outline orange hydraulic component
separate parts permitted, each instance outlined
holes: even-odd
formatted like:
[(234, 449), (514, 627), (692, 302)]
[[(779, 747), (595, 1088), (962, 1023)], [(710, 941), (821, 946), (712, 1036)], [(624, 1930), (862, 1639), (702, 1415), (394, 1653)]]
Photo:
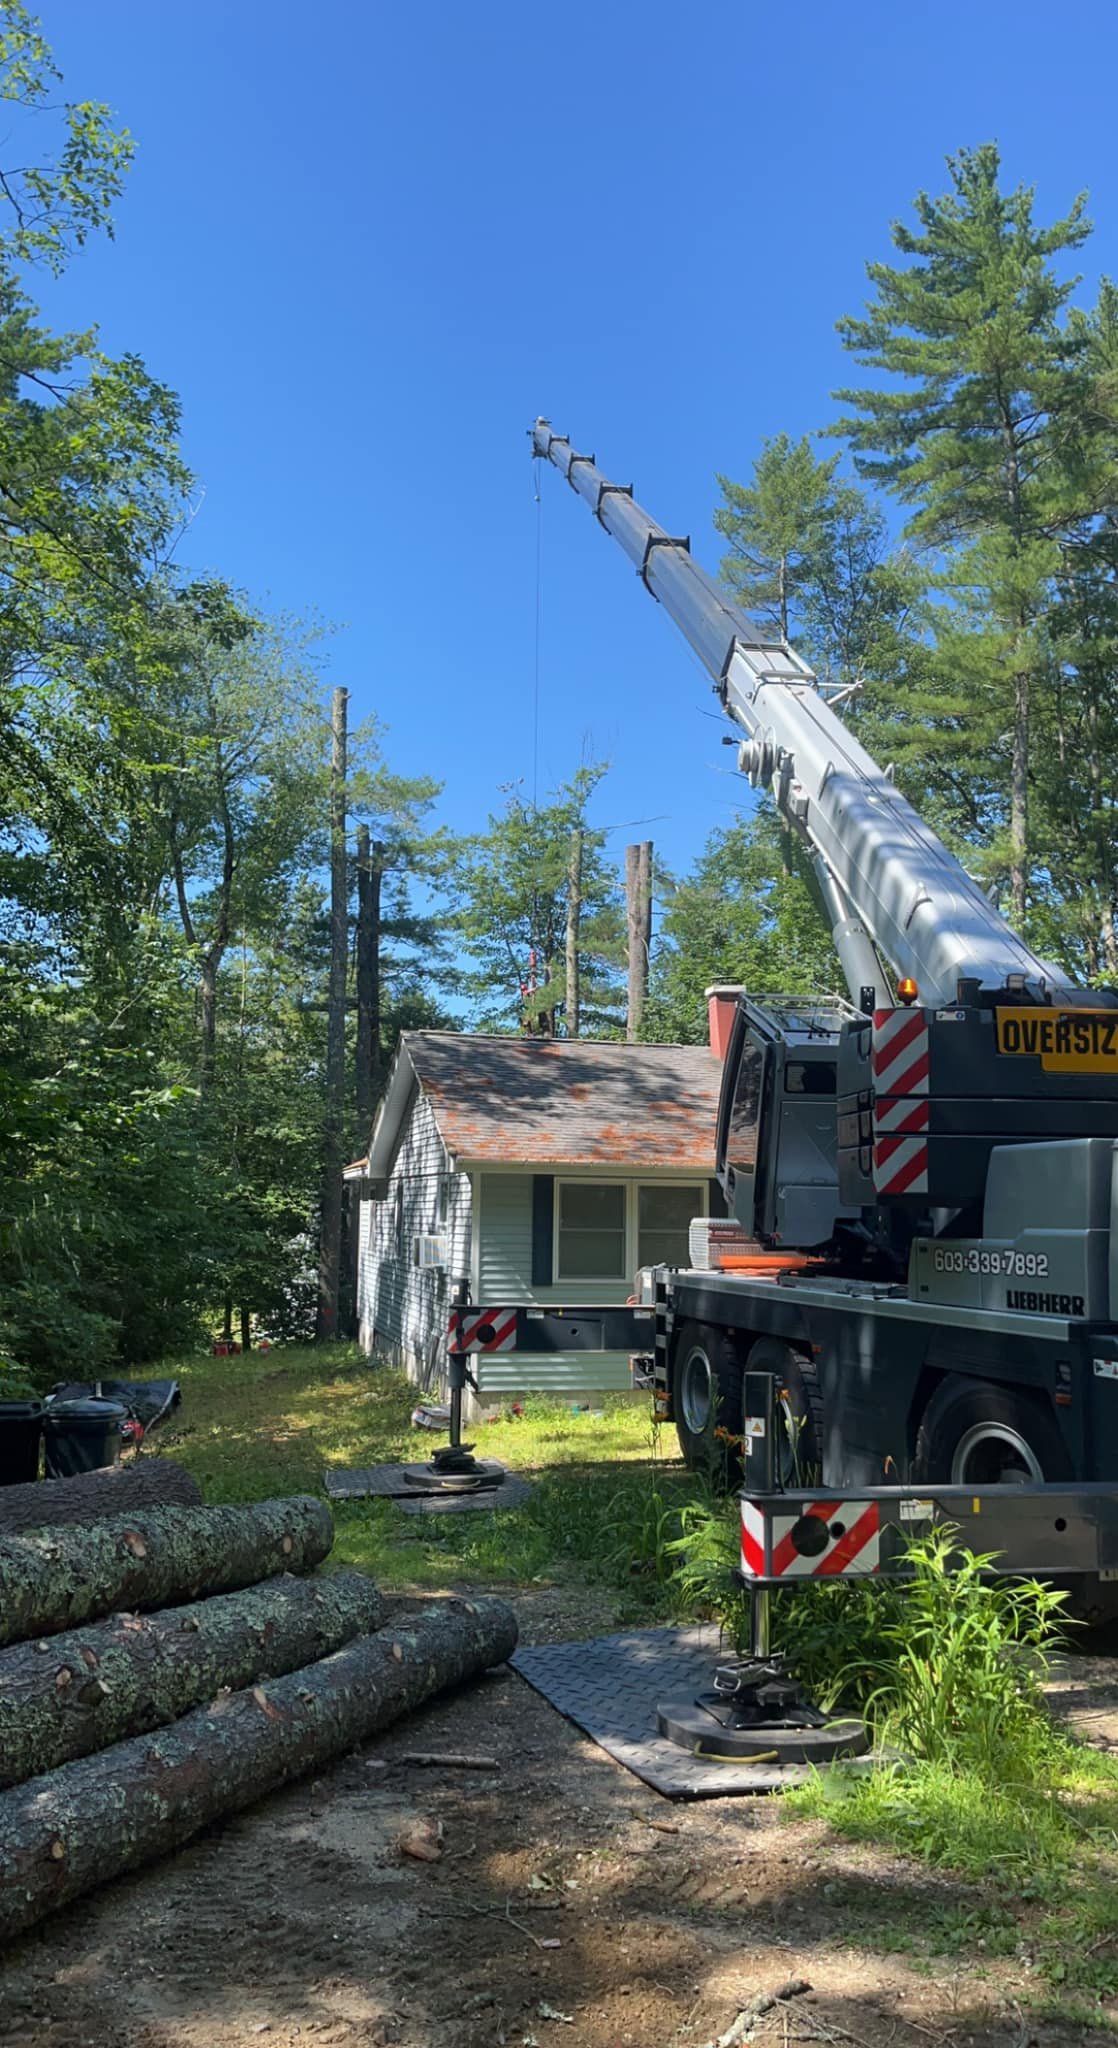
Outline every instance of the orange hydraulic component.
[(785, 1271), (803, 1271), (819, 1265), (821, 1261), (803, 1254), (786, 1253), (738, 1254), (726, 1252), (717, 1257), (717, 1269), (761, 1274)]

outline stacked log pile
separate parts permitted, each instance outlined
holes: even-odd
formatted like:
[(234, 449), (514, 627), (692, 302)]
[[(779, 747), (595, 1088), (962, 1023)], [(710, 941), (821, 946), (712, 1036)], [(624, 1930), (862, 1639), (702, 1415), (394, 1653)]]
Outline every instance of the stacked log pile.
[(293, 1499), (246, 1507), (156, 1506), (91, 1524), (49, 1527), (0, 1538), (0, 1789), (0, 1941), (101, 1883), (178, 1847), (201, 1829), (308, 1770), (318, 1769), (430, 1697), (508, 1658), (516, 1644), (516, 1621), (505, 1603), (490, 1598), (433, 1603), (420, 1615), (392, 1624), (376, 1586), (358, 1572), (307, 1577), (329, 1552), (334, 1533), (328, 1509), (316, 1499)]

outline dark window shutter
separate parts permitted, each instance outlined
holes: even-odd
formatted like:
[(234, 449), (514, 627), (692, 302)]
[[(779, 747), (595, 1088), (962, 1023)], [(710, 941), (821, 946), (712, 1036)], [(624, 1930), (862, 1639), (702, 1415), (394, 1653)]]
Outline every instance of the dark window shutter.
[(711, 1218), (725, 1218), (728, 1214), (726, 1202), (720, 1183), (712, 1178), (708, 1183), (708, 1213)]
[(553, 1279), (554, 1176), (539, 1174), (532, 1178), (532, 1252), (531, 1281), (533, 1286), (551, 1286)]

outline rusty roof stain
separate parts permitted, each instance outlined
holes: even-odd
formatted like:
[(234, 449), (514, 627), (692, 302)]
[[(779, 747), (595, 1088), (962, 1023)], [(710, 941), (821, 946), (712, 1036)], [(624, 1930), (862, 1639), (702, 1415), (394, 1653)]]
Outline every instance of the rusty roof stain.
[(706, 1046), (634, 1045), (613, 1041), (534, 1039), (425, 1031), (403, 1033), (401, 1049), (431, 1107), (447, 1150), (460, 1160), (510, 1164), (678, 1169), (712, 1174), (721, 1064)]

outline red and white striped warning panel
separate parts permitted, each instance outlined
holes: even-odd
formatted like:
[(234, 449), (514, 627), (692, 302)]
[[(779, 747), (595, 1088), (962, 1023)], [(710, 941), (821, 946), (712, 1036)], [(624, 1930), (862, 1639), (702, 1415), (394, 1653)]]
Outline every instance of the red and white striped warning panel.
[(929, 1072), (930, 1059), (927, 1014), (917, 1007), (875, 1011), (873, 1018), (872, 1063), (875, 1095), (874, 1110), (873, 1181), (879, 1194), (925, 1194), (928, 1188)]
[(451, 1351), (500, 1352), (516, 1349), (517, 1311), (515, 1307), (476, 1309), (451, 1309), (449, 1318), (447, 1343)]
[(880, 1570), (880, 1511), (878, 1502), (862, 1500), (822, 1500), (803, 1504), (800, 1514), (768, 1512), (746, 1497), (741, 1500), (741, 1567), (743, 1576), (769, 1580), (875, 1574)]

